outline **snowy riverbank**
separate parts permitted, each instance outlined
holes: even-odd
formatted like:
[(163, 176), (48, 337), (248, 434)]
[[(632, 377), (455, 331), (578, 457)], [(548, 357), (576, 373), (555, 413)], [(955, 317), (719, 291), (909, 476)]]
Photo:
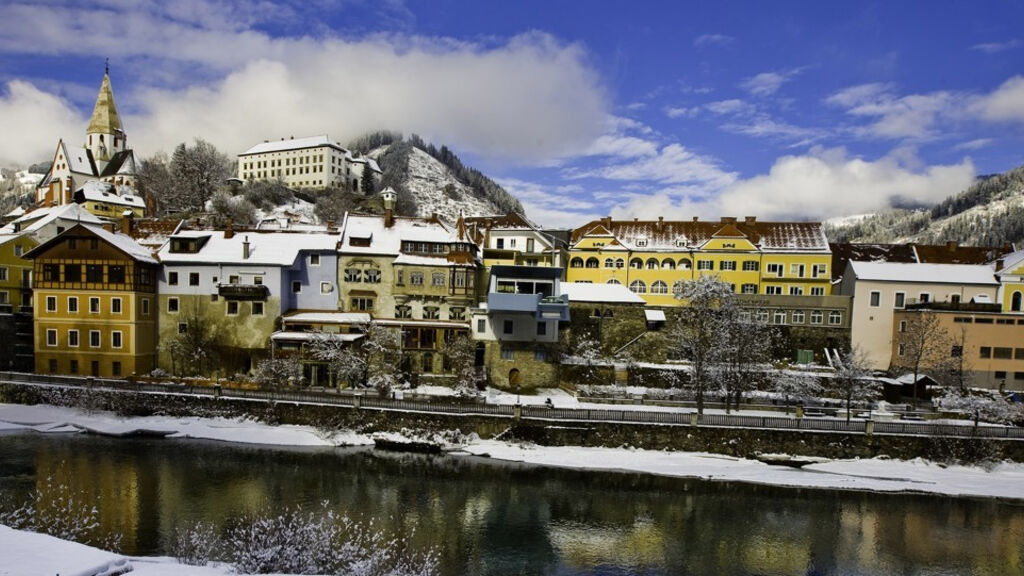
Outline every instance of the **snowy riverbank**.
[[(885, 459), (833, 460), (794, 469), (768, 465), (758, 461), (713, 454), (610, 448), (550, 447), (486, 440), (472, 439), (452, 453), (454, 457), (481, 456), (546, 466), (645, 473), (721, 481), (734, 481), (796, 487), (887, 492), (915, 492), (968, 497), (990, 497), (1024, 500), (1024, 464), (1000, 463), (988, 468), (969, 466), (946, 466), (918, 459), (906, 461)], [(328, 434), (309, 426), (274, 426), (250, 420), (189, 417), (180, 418), (159, 416), (124, 418), (105, 412), (87, 413), (77, 409), (38, 405), (32, 406), (0, 404), (0, 430), (52, 433), (87, 432), (111, 435), (147, 434), (175, 438), (205, 439), (252, 444), (287, 446), (348, 446), (373, 444), (372, 436), (350, 432)]]

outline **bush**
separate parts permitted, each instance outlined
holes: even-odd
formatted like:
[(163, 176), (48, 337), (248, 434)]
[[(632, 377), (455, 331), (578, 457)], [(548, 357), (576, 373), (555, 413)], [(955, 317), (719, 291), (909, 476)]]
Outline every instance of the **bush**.
[(211, 524), (200, 522), (186, 529), (178, 528), (173, 533), (169, 550), (170, 554), (183, 564), (197, 566), (203, 566), (216, 556), (217, 551), (220, 546), (220, 539), (215, 527)]

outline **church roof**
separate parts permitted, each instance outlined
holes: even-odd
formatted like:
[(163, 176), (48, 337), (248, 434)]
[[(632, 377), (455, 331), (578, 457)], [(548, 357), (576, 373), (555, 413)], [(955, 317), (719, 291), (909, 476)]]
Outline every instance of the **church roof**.
[(87, 131), (87, 133), (116, 134), (124, 131), (117, 111), (110, 81), (109, 74), (105, 74), (100, 89)]
[(136, 172), (133, 150), (127, 149), (116, 153), (110, 160), (99, 175), (102, 178), (115, 175), (127, 175), (134, 176)]

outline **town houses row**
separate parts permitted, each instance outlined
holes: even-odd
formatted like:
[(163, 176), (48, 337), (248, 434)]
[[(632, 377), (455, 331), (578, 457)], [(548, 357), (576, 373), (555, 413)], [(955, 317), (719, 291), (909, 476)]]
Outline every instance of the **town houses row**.
[[(207, 375), (230, 376), (251, 371), (264, 357), (300, 353), (316, 332), (356, 343), (370, 323), (400, 332), (407, 370), (421, 374), (443, 374), (449, 370), (444, 344), (460, 334), (477, 341), (477, 362), (493, 385), (532, 387), (552, 382), (561, 339), (569, 325), (595, 325), (597, 340), (621, 339), (612, 349), (637, 337), (612, 328), (634, 318), (637, 332), (659, 329), (679, 302), (671, 294), (682, 283), (710, 274), (731, 285), (741, 304), (766, 322), (785, 328), (787, 357), (800, 362), (825, 361), (826, 351), (859, 347), (865, 351), (872, 367), (883, 371), (899, 361), (898, 332), (912, 315), (930, 311), (964, 335), (955, 353), (969, 356), (975, 385), (1024, 389), (1024, 251), (944, 246), (829, 245), (819, 223), (759, 221), (755, 218), (681, 221), (596, 220), (573, 230), (543, 230), (518, 214), (457, 220), (394, 216), (395, 192), (383, 191), (384, 215), (348, 214), (338, 226), (260, 226), (244, 230), (180, 220), (137, 219), (129, 213), (110, 223), (74, 203), (38, 209), (16, 217), (0, 229), (0, 330), (7, 345), (0, 352), (2, 366), (45, 373), (122, 377), (160, 369), (177, 374), (215, 346), (218, 361), (198, 368)], [(325, 368), (307, 357), (306, 376), (311, 383), (327, 384)]]

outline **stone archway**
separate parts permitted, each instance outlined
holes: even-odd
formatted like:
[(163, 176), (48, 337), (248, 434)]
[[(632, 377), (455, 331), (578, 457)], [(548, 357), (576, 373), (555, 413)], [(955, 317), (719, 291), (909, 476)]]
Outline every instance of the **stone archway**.
[(520, 385), (520, 370), (517, 368), (512, 368), (509, 372), (508, 376), (509, 386), (514, 388)]

